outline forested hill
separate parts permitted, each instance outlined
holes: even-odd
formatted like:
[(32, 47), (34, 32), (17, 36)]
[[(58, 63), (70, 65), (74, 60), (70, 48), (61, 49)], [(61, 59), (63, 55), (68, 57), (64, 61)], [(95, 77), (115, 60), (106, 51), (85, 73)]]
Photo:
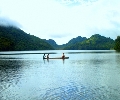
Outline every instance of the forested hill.
[(49, 44), (43, 40), (37, 37), (26, 33), (20, 29), (12, 27), (10, 27), (0, 26), (0, 51), (16, 51), (31, 50), (53, 50), (53, 47)]
[(94, 34), (96, 35), (93, 35), (89, 38), (81, 42), (79, 42), (69, 45), (64, 48), (66, 50), (107, 50), (114, 49), (114, 40), (110, 38), (107, 38), (98, 34)]
[(73, 45), (79, 42), (81, 42), (85, 40), (88, 40), (86, 39), (88, 38), (79, 36), (75, 38), (72, 38), (68, 43), (61, 45), (57, 45), (57, 44), (54, 40), (50, 39), (49, 40), (43, 39), (44, 40), (52, 46), (55, 48), (53, 49), (55, 49), (59, 50), (57, 49), (61, 50), (71, 45)]
[(81, 42), (85, 40), (87, 40), (87, 38), (85, 37), (78, 36), (78, 37), (71, 39), (67, 44), (67, 45), (71, 45), (76, 43)]
[(37, 37), (26, 33), (20, 29), (12, 27), (8, 27), (0, 26), (0, 51), (16, 51), (33, 50), (52, 50), (56, 49), (73, 50), (108, 50), (112, 49), (119, 50), (120, 52), (120, 37), (119, 35), (115, 41), (113, 39), (102, 36), (98, 34), (93, 35), (89, 38), (79, 36), (70, 40), (68, 43), (61, 45), (57, 45), (55, 41), (51, 39), (47, 40), (45, 39), (41, 39)]
[(115, 47), (114, 48), (115, 50), (120, 52), (120, 36), (118, 36), (116, 40), (115, 38)]
[[(96, 35), (93, 35), (89, 38), (88, 39), (85, 37), (78, 36), (78, 37), (71, 39), (68, 43), (61, 45), (57, 45), (55, 41), (51, 39), (50, 38), (49, 40), (43, 39), (52, 46), (55, 48), (53, 49), (59, 49), (63, 50), (61, 49), (68, 50), (107, 50), (114, 49), (114, 45), (115, 41), (113, 39), (102, 36), (98, 34), (94, 34)], [(116, 50), (117, 48), (119, 46), (116, 46)], [(118, 41), (117, 39), (116, 41)]]
[(47, 39), (43, 39), (44, 41), (48, 43), (55, 49), (59, 46), (57, 44), (53, 39), (45, 40)]

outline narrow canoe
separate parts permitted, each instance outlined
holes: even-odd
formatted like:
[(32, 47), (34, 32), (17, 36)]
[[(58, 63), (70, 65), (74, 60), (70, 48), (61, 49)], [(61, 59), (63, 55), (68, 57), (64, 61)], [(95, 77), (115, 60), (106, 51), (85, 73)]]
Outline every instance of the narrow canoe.
[[(49, 59), (69, 59), (69, 57), (61, 58), (63, 57), (56, 57), (54, 58), (48, 58)], [(47, 58), (43, 58), (43, 59), (47, 59)]]

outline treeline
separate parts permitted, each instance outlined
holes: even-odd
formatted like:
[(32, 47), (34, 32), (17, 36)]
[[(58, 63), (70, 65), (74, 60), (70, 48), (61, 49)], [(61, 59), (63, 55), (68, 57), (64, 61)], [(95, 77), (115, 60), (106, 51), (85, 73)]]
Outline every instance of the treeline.
[(110, 38), (107, 38), (98, 34), (94, 34), (96, 35), (92, 35), (90, 38), (83, 40), (85, 41), (79, 42), (78, 42), (74, 44), (69, 45), (64, 48), (66, 50), (107, 50), (114, 49), (114, 40)]
[(33, 50), (55, 50), (53, 49), (60, 50), (107, 50), (114, 49), (118, 51), (120, 51), (120, 36), (117, 37), (117, 39), (115, 39), (115, 42), (113, 39), (102, 36), (98, 34), (93, 35), (89, 38), (79, 36), (70, 40), (68, 43), (61, 45), (57, 45), (55, 41), (51, 39), (47, 40), (45, 39), (41, 39), (37, 37), (26, 33), (20, 29), (19, 28), (11, 27), (0, 26), (0, 51), (16, 51)]
[(120, 51), (120, 36), (118, 36), (116, 40), (115, 38), (115, 44), (114, 49), (118, 51)]
[(51, 45), (47, 43), (43, 40), (37, 37), (26, 33), (20, 29), (16, 28), (9, 26), (11, 27), (0, 26), (0, 51), (17, 51), (32, 50), (52, 50), (54, 49)]
[[(56, 49), (72, 50), (107, 50), (114, 49), (114, 45), (115, 41), (113, 39), (102, 36), (98, 34), (94, 34), (96, 35), (93, 35), (89, 38), (79, 36), (70, 40), (68, 43), (61, 45), (56, 45), (57, 44), (53, 42), (56, 42), (52, 40), (47, 41), (46, 39), (46, 43), (47, 42), (51, 45)], [(53, 45), (54, 43), (55, 45)]]
[(68, 43), (61, 45), (57, 45), (55, 41), (51, 39), (48, 40), (44, 39), (44, 40), (52, 46), (55, 48), (53, 49), (59, 50), (63, 50), (68, 47), (71, 46), (72, 46), (77, 43), (80, 42), (81, 42), (87, 39), (88, 38), (84, 37), (79, 36), (75, 38), (72, 38)]

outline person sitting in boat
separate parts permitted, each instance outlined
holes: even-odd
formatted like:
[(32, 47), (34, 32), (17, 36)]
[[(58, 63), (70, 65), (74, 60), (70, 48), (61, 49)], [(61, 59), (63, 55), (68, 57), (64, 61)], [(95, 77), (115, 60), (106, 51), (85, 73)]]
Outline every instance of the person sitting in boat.
[(45, 59), (46, 55), (45, 57), (45, 53), (43, 56), (43, 59)]
[(66, 58), (65, 57), (64, 53), (63, 52), (62, 59)]
[(47, 56), (47, 59), (49, 59), (49, 53)]

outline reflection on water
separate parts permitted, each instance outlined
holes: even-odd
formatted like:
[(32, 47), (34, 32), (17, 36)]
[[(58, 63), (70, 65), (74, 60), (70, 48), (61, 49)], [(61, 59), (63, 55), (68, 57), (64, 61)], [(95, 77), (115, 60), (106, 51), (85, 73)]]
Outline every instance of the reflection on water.
[[(120, 53), (116, 53), (115, 51), (64, 51), (58, 50), (60, 51), (32, 51), (27, 53), (27, 51), (22, 53), (21, 54), (17, 51), (18, 55), (13, 52), (13, 56), (10, 52), (5, 52), (4, 55), (0, 54), (0, 100), (119, 100), (120, 96)], [(47, 60), (47, 59), (43, 60), (42, 57), (44, 52), (47, 53), (47, 52), (51, 52), (50, 56), (53, 57), (59, 57), (63, 52), (70, 58), (65, 60), (59, 59), (51, 59)]]
[[(43, 95), (39, 95), (41, 96), (33, 99), (37, 100), (41, 99), (46, 100), (117, 100), (119, 97), (120, 96), (119, 91), (118, 89), (114, 89), (107, 87), (108, 88), (104, 87), (95, 87), (97, 88), (86, 87), (83, 85), (79, 84), (79, 86), (78, 86), (74, 84), (70, 85), (69, 85), (53, 89), (47, 90), (45, 94)], [(118, 92), (118, 94), (112, 94), (114, 93), (115, 93)], [(111, 92), (112, 90), (112, 93)]]
[[(47, 63), (49, 63), (50, 59), (43, 59), (44, 64)], [(63, 65), (65, 63), (65, 59), (59, 59), (62, 60)], [(56, 60), (55, 58), (54, 60)]]
[[(19, 80), (20, 76), (20, 73), (19, 73), (21, 69), (22, 63), (21, 61), (13, 60), (0, 60), (0, 85), (1, 83), (0, 88), (0, 92), (1, 92), (5, 89), (9, 88), (11, 84), (12, 85), (17, 84)], [(15, 82), (13, 82), (14, 79)]]

